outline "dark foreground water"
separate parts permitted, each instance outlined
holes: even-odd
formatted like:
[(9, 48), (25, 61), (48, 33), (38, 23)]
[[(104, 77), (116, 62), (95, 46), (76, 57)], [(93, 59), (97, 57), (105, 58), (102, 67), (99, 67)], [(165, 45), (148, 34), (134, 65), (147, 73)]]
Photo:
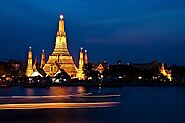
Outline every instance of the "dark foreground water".
[[(43, 109), (21, 110), (0, 110), (0, 123), (167, 123), (185, 123), (185, 88), (175, 87), (133, 87), (111, 88), (103, 88), (100, 90), (95, 87), (90, 88), (88, 87), (63, 87), (39, 88), (34, 88), (36, 89), (13, 87), (15, 88), (4, 89), (0, 88), (0, 97), (7, 96), (39, 95), (58, 95), (65, 94), (80, 93), (105, 94), (121, 94), (121, 97), (107, 98), (92, 98), (88, 99), (84, 98), (64, 99), (54, 99), (40, 100), (43, 101), (47, 101), (56, 102), (60, 101), (69, 102), (85, 102), (108, 101), (112, 101), (121, 102), (120, 105), (114, 107), (100, 108), (95, 108), (65, 109)], [(0, 99), (1, 104), (8, 100)], [(35, 99), (38, 101), (40, 99)]]

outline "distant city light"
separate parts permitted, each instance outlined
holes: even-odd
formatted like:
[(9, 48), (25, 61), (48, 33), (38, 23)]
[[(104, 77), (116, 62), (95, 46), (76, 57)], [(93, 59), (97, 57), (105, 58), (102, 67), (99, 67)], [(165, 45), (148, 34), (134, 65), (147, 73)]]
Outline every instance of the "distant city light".
[(122, 79), (124, 77), (120, 76), (119, 75), (119, 79)]
[(140, 76), (137, 78), (141, 80), (142, 78), (142, 76)]

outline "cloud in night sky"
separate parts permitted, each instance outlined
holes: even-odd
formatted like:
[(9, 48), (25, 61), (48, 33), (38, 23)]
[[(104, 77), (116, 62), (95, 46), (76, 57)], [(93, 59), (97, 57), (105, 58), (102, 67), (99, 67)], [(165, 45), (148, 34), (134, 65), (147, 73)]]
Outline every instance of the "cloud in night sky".
[(1, 29), (0, 36), (0, 53), (1, 51), (0, 59), (8, 59), (12, 58), (26, 60), (28, 47), (32, 45), (35, 55), (40, 55), (42, 49), (45, 49), (48, 56), (51, 53), (53, 48), (58, 24), (58, 17), (62, 12), (65, 17), (65, 22), (69, 48), (71, 53), (74, 57), (76, 62), (78, 58), (79, 49), (82, 45), (89, 50), (90, 61), (97, 61), (104, 59), (111, 61), (110, 62), (115, 63), (117, 59), (122, 59), (126, 62), (149, 62), (155, 58), (156, 59), (172, 64), (176, 63), (185, 65), (185, 51), (183, 47), (185, 47), (185, 0), (114, 0), (116, 1), (108, 0), (57, 0), (53, 1), (49, 0), (31, 0), (33, 1), (25, 0), (11, 0), (11, 2), (5, 0), (0, 1), (0, 16), (1, 14), (0, 25)]
[[(185, 15), (185, 9), (182, 9), (178, 10), (173, 10), (154, 13), (147, 15), (143, 16), (143, 15), (132, 18), (127, 19), (111, 20), (108, 21), (107, 25), (114, 25), (117, 27), (117, 31), (113, 32), (110, 36), (108, 34), (106, 38), (94, 39), (90, 39), (91, 44), (92, 43), (104, 43), (131, 44), (140, 44), (142, 45), (156, 42), (161, 41), (163, 41), (167, 43), (176, 43), (183, 44), (184, 42), (185, 37), (184, 33), (185, 29), (184, 18), (182, 21), (182, 15)], [(123, 25), (116, 26), (116, 24), (122, 23), (125, 22), (127, 26), (127, 28)], [(98, 22), (95, 24), (102, 25), (105, 20), (102, 21)], [(178, 19), (175, 22), (174, 19)]]

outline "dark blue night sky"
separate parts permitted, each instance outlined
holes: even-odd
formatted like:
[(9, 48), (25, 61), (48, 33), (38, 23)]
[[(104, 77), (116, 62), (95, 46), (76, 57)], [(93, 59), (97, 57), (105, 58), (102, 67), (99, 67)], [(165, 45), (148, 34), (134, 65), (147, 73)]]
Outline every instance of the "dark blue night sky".
[(20, 59), (26, 61), (28, 47), (32, 45), (34, 56), (40, 57), (41, 51), (44, 48), (47, 56), (51, 53), (54, 47), (54, 43), (58, 24), (59, 15), (63, 12), (65, 20), (65, 29), (67, 33), (69, 49), (76, 63), (79, 53), (79, 49), (81, 46), (88, 50), (89, 56), (89, 60), (92, 62), (98, 62), (101, 60), (107, 60), (115, 64), (120, 58), (122, 62), (141, 63), (150, 62), (155, 59), (161, 62), (163, 61), (169, 64), (185, 65), (185, 0), (10, 0), (1, 0), (0, 3), (0, 60), (15, 59)]

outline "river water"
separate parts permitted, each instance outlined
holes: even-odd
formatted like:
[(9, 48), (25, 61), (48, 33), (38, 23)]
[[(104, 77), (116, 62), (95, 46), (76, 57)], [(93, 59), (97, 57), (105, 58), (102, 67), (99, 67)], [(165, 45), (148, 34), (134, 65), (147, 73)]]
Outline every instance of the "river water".
[[(0, 110), (0, 123), (165, 123), (177, 123), (185, 123), (185, 88), (177, 87), (131, 87), (109, 88), (87, 87), (61, 87), (39, 88), (27, 88), (13, 87), (11, 88), (0, 88), (0, 105), (8, 103), (14, 103), (12, 104), (27, 102), (32, 102), (36, 103), (41, 102), (56, 102), (73, 103), (77, 103), (81, 102), (85, 103), (94, 102), (92, 103), (101, 102), (119, 102), (118, 105), (104, 107), (84, 108), (86, 107), (74, 108), (68, 108), (40, 109), (22, 109), (4, 110)], [(50, 98), (50, 96), (71, 95), (79, 94), (100, 95), (122, 95), (115, 97), (100, 97), (84, 98), (79, 97), (75, 98)], [(18, 97), (18, 96), (22, 97), (26, 96), (35, 97), (40, 97), (38, 98), (29, 98), (27, 99), (13, 98), (10, 96)], [(48, 96), (48, 98), (42, 98), (42, 96)]]

